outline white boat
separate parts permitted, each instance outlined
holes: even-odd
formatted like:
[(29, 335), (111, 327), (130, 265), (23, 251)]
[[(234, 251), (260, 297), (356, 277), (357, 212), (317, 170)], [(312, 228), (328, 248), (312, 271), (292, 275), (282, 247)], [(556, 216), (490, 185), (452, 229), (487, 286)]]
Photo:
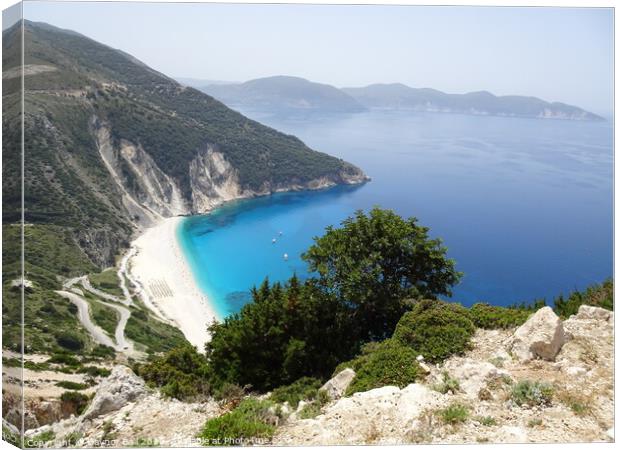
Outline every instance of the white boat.
[(283, 258), (286, 262), (288, 259), (288, 254), (286, 253), (284, 253)]
[(272, 240), (272, 244), (275, 244), (276, 242), (276, 238), (273, 238)]

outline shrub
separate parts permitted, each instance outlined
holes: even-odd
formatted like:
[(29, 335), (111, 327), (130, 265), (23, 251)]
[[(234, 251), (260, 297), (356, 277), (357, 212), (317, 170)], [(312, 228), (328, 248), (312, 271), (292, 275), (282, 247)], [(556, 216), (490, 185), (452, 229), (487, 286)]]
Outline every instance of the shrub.
[(213, 395), (216, 400), (224, 400), (236, 406), (240, 403), (246, 393), (245, 389), (235, 384), (229, 383), (225, 383), (213, 392)]
[(460, 389), (459, 383), (457, 379), (451, 377), (445, 370), (442, 374), (442, 382), (433, 385), (433, 389), (443, 394), (450, 392), (454, 394), (458, 392)]
[(48, 363), (47, 362), (39, 363), (31, 361), (24, 361), (24, 368), (35, 371), (42, 371), (49, 370), (50, 368)]
[(81, 367), (76, 371), (79, 373), (84, 373), (89, 375), (93, 377), (108, 377), (111, 373), (112, 372), (108, 369), (95, 366), (83, 366), (85, 367)]
[(493, 426), (497, 425), (497, 423), (496, 419), (490, 416), (485, 416), (481, 417), (477, 417), (476, 420), (477, 420), (484, 426)]
[(578, 416), (582, 416), (586, 414), (590, 411), (590, 407), (588, 406), (592, 401), (585, 395), (581, 393), (574, 390), (564, 389), (556, 393), (555, 397), (561, 402), (567, 406), (572, 410), (574, 414)]
[(530, 419), (527, 424), (527, 426), (531, 428), (541, 426), (543, 423), (542, 419), (538, 418), (533, 418), (535, 419)]
[(476, 303), (469, 310), (471, 319), (476, 327), (487, 329), (506, 329), (520, 326), (526, 321), (531, 314), (531, 311), (519, 308), (508, 308), (481, 303)]
[(512, 389), (511, 396), (512, 400), (519, 406), (525, 405), (532, 406), (542, 406), (550, 404), (553, 396), (553, 387), (549, 384), (536, 381), (524, 380), (514, 385)]
[(445, 408), (440, 410), (438, 414), (444, 423), (453, 425), (464, 422), (468, 419), (469, 415), (469, 408), (464, 405), (460, 403), (453, 403)]
[(105, 358), (114, 357), (115, 355), (115, 350), (111, 347), (101, 344), (100, 344), (93, 348), (94, 349), (90, 352), (92, 356), (98, 358)]
[(162, 356), (155, 357), (149, 362), (135, 367), (136, 373), (146, 380), (148, 386), (159, 387), (163, 395), (181, 400), (190, 400), (203, 398), (210, 393), (210, 369), (205, 357), (197, 352), (196, 348), (190, 345), (186, 345), (169, 351)]
[(82, 434), (80, 432), (74, 431), (64, 436), (62, 440), (65, 442), (67, 447), (73, 447), (77, 446), (79, 442), (82, 438)]
[(350, 366), (357, 367), (356, 375), (347, 389), (346, 394), (350, 395), (356, 392), (364, 391), (388, 385), (392, 385), (403, 388), (417, 380), (420, 376), (419, 366), (416, 360), (417, 353), (409, 347), (404, 346), (391, 338), (375, 346), (368, 354), (362, 355), (360, 363), (353, 362)]
[(74, 412), (78, 415), (82, 414), (86, 408), (89, 402), (89, 398), (85, 395), (74, 391), (67, 391), (62, 393), (60, 398), (62, 403), (62, 407), (63, 411), (67, 411)]
[(240, 403), (233, 411), (216, 418), (208, 420), (199, 436), (203, 441), (203, 445), (224, 445), (229, 446), (253, 443), (258, 444), (266, 444), (274, 434), (277, 417), (273, 411), (274, 405), (271, 401), (260, 401), (254, 398), (248, 398)]
[(13, 433), (8, 427), (3, 424), (2, 427), (2, 439), (15, 446), (18, 448), (22, 448), (22, 439), (19, 433)]
[(44, 447), (47, 442), (52, 441), (55, 437), (55, 433), (51, 430), (47, 430), (49, 431), (42, 432), (36, 435), (29, 438), (24, 438), (24, 448), (31, 448)]
[(303, 408), (299, 413), (298, 417), (301, 419), (308, 419), (313, 418), (317, 416), (321, 413), (323, 407), (330, 402), (330, 398), (326, 391), (320, 389), (317, 393), (316, 399), (310, 403), (306, 404)]
[(569, 294), (568, 298), (565, 299), (562, 295), (558, 296), (554, 301), (554, 309), (557, 314), (563, 318), (567, 318), (572, 315), (577, 313), (580, 306), (583, 304), (600, 307), (609, 310), (613, 310), (613, 280), (609, 279), (600, 284), (595, 284), (586, 288), (583, 292), (575, 291)]
[(82, 390), (87, 388), (88, 387), (84, 384), (66, 380), (63, 380), (56, 383), (56, 386), (72, 390)]
[(49, 363), (61, 364), (69, 366), (75, 367), (80, 365), (80, 361), (74, 357), (70, 355), (62, 353), (58, 353), (51, 356), (46, 362)]
[(292, 408), (296, 408), (301, 400), (312, 400), (316, 398), (319, 387), (322, 385), (321, 381), (315, 378), (308, 377), (304, 377), (287, 386), (282, 386), (274, 390), (271, 395), (270, 400), (280, 403), (288, 402)]
[(76, 351), (83, 350), (84, 344), (80, 338), (76, 334), (69, 332), (61, 332), (55, 336), (57, 343), (62, 347), (69, 350)]
[(579, 416), (584, 415), (589, 411), (589, 409), (587, 405), (578, 401), (572, 401), (574, 402), (570, 402), (568, 406), (569, 406), (574, 413)]
[(424, 300), (417, 303), (413, 310), (404, 314), (397, 325), (393, 337), (402, 344), (411, 348), (418, 354), (423, 355), (426, 360), (432, 362), (440, 362), (455, 354), (461, 354), (470, 348), (470, 340), (476, 330), (469, 316), (468, 311), (460, 305), (434, 300)]

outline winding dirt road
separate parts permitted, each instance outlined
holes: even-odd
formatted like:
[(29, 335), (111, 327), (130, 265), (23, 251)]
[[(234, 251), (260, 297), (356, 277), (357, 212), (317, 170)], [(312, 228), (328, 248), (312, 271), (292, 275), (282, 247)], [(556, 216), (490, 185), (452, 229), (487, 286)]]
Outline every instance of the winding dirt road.
[[(78, 320), (91, 335), (96, 342), (113, 348), (118, 351), (123, 351), (106, 333), (102, 328), (92, 322), (89, 311), (89, 305), (86, 300), (73, 292), (63, 291), (54, 291), (59, 295), (71, 301), (78, 309)], [(124, 329), (120, 331), (124, 334)]]
[(64, 289), (71, 289), (76, 291), (72, 292), (61, 290), (55, 292), (59, 295), (69, 300), (78, 307), (78, 319), (80, 322), (91, 335), (96, 342), (114, 348), (117, 352), (130, 353), (134, 352), (134, 343), (125, 337), (125, 329), (128, 321), (131, 314), (130, 310), (122, 306), (97, 300), (101, 304), (114, 309), (119, 313), (119, 319), (115, 331), (115, 342), (108, 336), (104, 330), (93, 322), (90, 315), (90, 307), (88, 301), (81, 295), (79, 295), (79, 290), (73, 287), (75, 284), (80, 283), (84, 289), (99, 297), (110, 301), (127, 305), (132, 301), (130, 297), (124, 301), (115, 296), (101, 291), (93, 287), (86, 276), (67, 279), (63, 285)]

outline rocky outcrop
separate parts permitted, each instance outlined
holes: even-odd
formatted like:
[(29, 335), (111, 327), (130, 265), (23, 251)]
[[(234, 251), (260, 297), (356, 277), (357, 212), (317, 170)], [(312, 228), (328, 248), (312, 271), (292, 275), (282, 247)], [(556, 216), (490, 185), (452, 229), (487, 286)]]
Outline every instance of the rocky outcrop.
[(503, 376), (511, 378), (507, 371), (498, 368), (490, 362), (484, 361), (480, 361), (469, 358), (452, 358), (445, 364), (444, 368), (452, 378), (458, 381), (460, 390), (467, 395), (475, 399), (479, 398), (482, 390), (485, 389), (488, 383)]
[[(421, 384), (412, 384), (403, 389), (388, 386), (338, 399), (327, 405), (315, 419), (300, 420), (295, 414), (276, 434), (273, 443), (281, 445), (461, 443), (589, 442), (613, 440), (613, 319), (613, 313), (598, 308), (582, 307), (579, 313), (562, 323), (548, 308), (538, 311), (518, 333), (511, 330), (477, 330), (472, 347), (465, 355), (451, 357), (441, 365), (429, 364), (432, 374)], [(550, 404), (533, 406), (516, 404), (513, 399), (513, 388), (521, 381), (542, 382), (554, 387)], [(466, 411), (461, 422), (449, 423), (442, 418), (443, 410), (452, 405), (461, 405)], [(438, 392), (445, 372), (460, 386), (456, 391)], [(524, 344), (528, 358), (511, 357), (506, 350)], [(565, 332), (567, 337), (561, 346), (554, 347), (553, 342), (561, 342)], [(555, 361), (542, 358), (554, 354)], [(560, 336), (558, 329), (565, 331)]]
[(574, 319), (581, 320), (601, 320), (611, 322), (613, 323), (614, 317), (614, 313), (606, 309), (601, 308), (587, 305), (581, 305), (578, 310), (578, 313), (574, 317)]
[(511, 350), (515, 357), (522, 361), (526, 361), (536, 358), (540, 358), (552, 361), (558, 353), (565, 341), (564, 330), (561, 319), (556, 315), (550, 307), (547, 306), (540, 309), (532, 316), (520, 327), (514, 333)]
[(320, 389), (326, 392), (331, 399), (338, 399), (342, 397), (346, 391), (346, 390), (356, 375), (354, 370), (350, 368), (346, 368), (340, 372), (335, 376), (324, 384)]
[(343, 398), (328, 407), (323, 414), (313, 419), (301, 420), (289, 425), (284, 426), (273, 442), (277, 445), (303, 445), (382, 444), (394, 444), (410, 441), (409, 437), (418, 429), (422, 415), (428, 408), (435, 408), (445, 403), (442, 395), (420, 384), (412, 384), (403, 389), (392, 386), (388, 386), (361, 393), (357, 393), (350, 397)]
[(105, 414), (118, 410), (130, 402), (134, 401), (146, 393), (146, 389), (144, 381), (133, 373), (128, 367), (122, 366), (116, 366), (109, 377), (101, 383), (92, 401), (83, 415), (83, 419), (92, 419)]
[(165, 217), (188, 213), (188, 207), (176, 182), (159, 168), (150, 155), (139, 145), (135, 145), (127, 140), (122, 140), (118, 155), (126, 164), (127, 169), (132, 173), (131, 181), (135, 198), (147, 209)]
[(134, 223), (140, 227), (147, 227), (156, 223), (164, 217), (188, 213), (189, 209), (182, 198), (181, 191), (174, 180), (164, 174), (153, 160), (141, 147), (125, 140), (121, 141), (121, 147), (116, 149), (111, 139), (112, 132), (108, 125), (94, 117), (91, 124), (100, 156), (121, 195), (122, 203)]
[(237, 172), (225, 158), (223, 154), (216, 151), (213, 147), (209, 147), (206, 151), (199, 152), (197, 156), (191, 161), (189, 168), (189, 174), (191, 190), (192, 211), (197, 212), (203, 212), (208, 211), (226, 201), (241, 198), (250, 197), (254, 193), (250, 191), (242, 191), (238, 180), (238, 176)]
[(163, 398), (159, 393), (148, 393), (127, 403), (119, 409), (90, 419), (82, 417), (73, 417), (26, 432), (26, 438), (33, 440), (44, 431), (54, 432), (54, 440), (44, 443), (44, 446), (53, 448), (66, 447), (68, 438), (72, 440), (70, 447), (81, 447), (92, 448), (105, 446), (116, 448), (157, 446), (166, 447), (199, 447), (199, 442), (195, 437), (207, 420), (223, 413), (219, 405), (213, 401), (198, 403), (187, 403)]

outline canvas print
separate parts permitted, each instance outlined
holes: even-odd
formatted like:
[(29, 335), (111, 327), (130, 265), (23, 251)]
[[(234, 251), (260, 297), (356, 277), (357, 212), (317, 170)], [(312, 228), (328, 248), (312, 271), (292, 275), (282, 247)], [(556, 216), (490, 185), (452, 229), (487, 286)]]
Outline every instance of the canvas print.
[(23, 1), (3, 11), (2, 50), (2, 437), (19, 448), (351, 445), (614, 442), (613, 183), (613, 8), (519, 7)]

